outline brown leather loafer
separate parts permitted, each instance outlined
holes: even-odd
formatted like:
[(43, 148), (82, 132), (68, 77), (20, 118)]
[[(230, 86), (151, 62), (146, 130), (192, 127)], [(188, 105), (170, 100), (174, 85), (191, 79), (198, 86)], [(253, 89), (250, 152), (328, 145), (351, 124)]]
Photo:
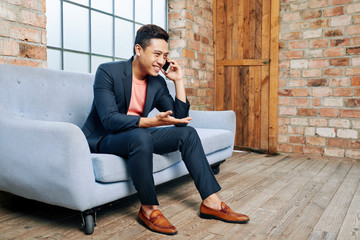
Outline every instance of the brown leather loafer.
[(138, 214), (139, 222), (146, 227), (152, 231), (168, 235), (175, 235), (177, 232), (176, 228), (168, 221), (158, 209), (154, 210), (150, 215), (150, 219), (147, 218), (144, 214), (143, 210), (140, 207), (140, 210)]
[(225, 222), (234, 223), (247, 223), (250, 219), (249, 217), (243, 214), (237, 213), (233, 211), (223, 202), (221, 204), (221, 210), (217, 210), (210, 208), (206, 206), (202, 203), (200, 207), (200, 216), (201, 218), (212, 219), (217, 219)]

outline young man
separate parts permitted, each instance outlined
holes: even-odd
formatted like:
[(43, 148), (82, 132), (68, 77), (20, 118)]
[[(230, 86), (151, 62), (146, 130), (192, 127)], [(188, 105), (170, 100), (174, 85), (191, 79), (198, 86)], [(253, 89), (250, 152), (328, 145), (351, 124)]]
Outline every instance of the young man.
[[(129, 170), (141, 204), (138, 216), (140, 222), (153, 231), (165, 234), (176, 234), (177, 230), (162, 214), (157, 208), (159, 204), (156, 195), (152, 170), (153, 153), (161, 154), (180, 150), (182, 158), (203, 200), (200, 209), (200, 216), (206, 218), (212, 218), (229, 222), (244, 223), (250, 221), (246, 215), (235, 213), (224, 203), (220, 199), (216, 193), (220, 188), (208, 163), (199, 138), (195, 130), (187, 125), (191, 120), (188, 114), (190, 105), (186, 97), (181, 67), (175, 61), (168, 59), (168, 34), (161, 28), (155, 25), (145, 25), (138, 30), (134, 46), (134, 55), (131, 59), (121, 62), (113, 62), (100, 65), (96, 73), (94, 87), (94, 102), (90, 115), (82, 128), (87, 138), (91, 151), (93, 152), (114, 154), (128, 159)], [(167, 77), (175, 83), (176, 95), (175, 101), (170, 95), (164, 79), (158, 74), (161, 70)], [(154, 117), (147, 117), (150, 111), (156, 107), (160, 112)], [(167, 60), (170, 64), (170, 70), (167, 74), (162, 68)], [(165, 125), (176, 125), (168, 128), (156, 128)]]

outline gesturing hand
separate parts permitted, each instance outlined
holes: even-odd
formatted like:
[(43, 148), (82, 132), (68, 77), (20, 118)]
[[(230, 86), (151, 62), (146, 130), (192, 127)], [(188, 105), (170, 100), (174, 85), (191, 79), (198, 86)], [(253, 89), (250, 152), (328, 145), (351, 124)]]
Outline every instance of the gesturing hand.
[(160, 127), (162, 125), (170, 125), (184, 123), (189, 123), (192, 118), (190, 117), (183, 118), (181, 119), (177, 119), (171, 116), (172, 112), (170, 109), (169, 111), (163, 112), (159, 112), (156, 116), (157, 121), (160, 123)]
[(163, 126), (167, 125), (182, 124), (186, 124), (190, 122), (192, 118), (190, 117), (186, 117), (181, 119), (173, 118), (175, 117), (171, 116), (172, 112), (170, 109), (169, 111), (163, 112), (159, 112), (155, 117), (147, 118), (140, 118), (139, 128), (140, 127), (147, 128), (152, 127)]

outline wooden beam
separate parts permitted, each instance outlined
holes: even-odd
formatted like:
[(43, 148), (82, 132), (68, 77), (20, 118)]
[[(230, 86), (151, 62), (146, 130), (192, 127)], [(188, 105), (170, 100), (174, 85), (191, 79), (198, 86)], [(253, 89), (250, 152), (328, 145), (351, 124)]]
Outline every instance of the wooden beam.
[(271, 103), (269, 107), (269, 154), (273, 154), (277, 153), (278, 135), (278, 64), (279, 58), (278, 54), (279, 42), (279, 11), (280, 5), (279, 0), (271, 0), (271, 31), (270, 54), (270, 59), (272, 60), (270, 64), (270, 88), (269, 95), (270, 97), (269, 102)]
[(217, 60), (216, 63), (219, 66), (265, 66), (269, 64), (269, 59), (227, 59), (223, 60)]

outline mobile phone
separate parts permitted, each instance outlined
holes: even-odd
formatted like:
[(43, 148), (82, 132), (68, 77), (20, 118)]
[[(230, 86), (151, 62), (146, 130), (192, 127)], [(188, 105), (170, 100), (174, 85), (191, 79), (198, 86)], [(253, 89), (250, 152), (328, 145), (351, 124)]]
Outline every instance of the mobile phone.
[(163, 67), (162, 67), (165, 72), (168, 73), (170, 69), (170, 64), (166, 59), (166, 61)]

